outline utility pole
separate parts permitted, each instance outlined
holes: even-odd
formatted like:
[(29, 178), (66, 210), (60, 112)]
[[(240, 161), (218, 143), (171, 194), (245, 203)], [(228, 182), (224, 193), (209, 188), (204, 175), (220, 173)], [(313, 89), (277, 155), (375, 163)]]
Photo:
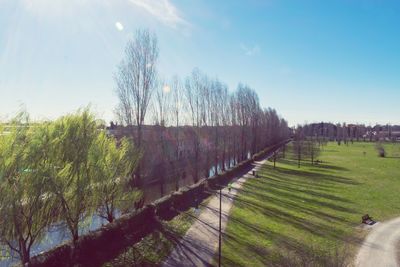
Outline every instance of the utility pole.
[(220, 189), (220, 199), (219, 216), (219, 253), (218, 266), (221, 267), (221, 235), (222, 235), (221, 231), (221, 227), (222, 211), (222, 186)]

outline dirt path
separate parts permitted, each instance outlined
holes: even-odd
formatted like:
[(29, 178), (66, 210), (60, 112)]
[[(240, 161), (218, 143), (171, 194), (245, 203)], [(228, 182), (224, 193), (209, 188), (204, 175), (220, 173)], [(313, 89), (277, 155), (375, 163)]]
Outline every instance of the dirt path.
[[(201, 212), (197, 219), (177, 245), (168, 258), (162, 265), (163, 267), (182, 266), (194, 266), (198, 267), (203, 266), (210, 266), (215, 254), (218, 249), (218, 245), (219, 237), (218, 233), (219, 223), (219, 194), (215, 194), (211, 199), (205, 208)], [(250, 174), (252, 170), (257, 170), (265, 163), (266, 159), (265, 160), (253, 163), (254, 168), (242, 177), (235, 178), (233, 183), (231, 192), (229, 193), (227, 188), (222, 189), (222, 215), (221, 226), (223, 233), (226, 227), (233, 200), (237, 193), (237, 189), (241, 188), (243, 183), (249, 178), (254, 176)]]
[(373, 227), (365, 240), (361, 246), (355, 261), (355, 266), (360, 267), (396, 267), (400, 266), (397, 261), (398, 246), (400, 238), (400, 217), (388, 221), (380, 223)]

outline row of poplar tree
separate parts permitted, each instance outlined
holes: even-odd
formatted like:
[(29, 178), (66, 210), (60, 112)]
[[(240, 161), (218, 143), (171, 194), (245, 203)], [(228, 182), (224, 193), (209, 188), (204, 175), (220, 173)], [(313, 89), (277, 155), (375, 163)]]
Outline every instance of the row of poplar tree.
[[(222, 171), (232, 162), (236, 163), (259, 151), (267, 146), (288, 138), (291, 134), (287, 121), (280, 117), (274, 109), (261, 107), (257, 91), (244, 83), (239, 83), (236, 90), (232, 92), (225, 83), (215, 77), (211, 77), (196, 68), (185, 78), (175, 76), (169, 80), (162, 80), (157, 70), (159, 54), (157, 37), (146, 30), (138, 30), (134, 38), (127, 43), (124, 57), (115, 73), (116, 93), (119, 101), (116, 109), (116, 113), (119, 123), (125, 126), (135, 125), (130, 134), (134, 138), (136, 146), (144, 152), (144, 158), (136, 172), (135, 179), (139, 185), (143, 177), (156, 165), (164, 166), (166, 162), (170, 162), (168, 169), (175, 169), (170, 176), (175, 179), (182, 175), (177, 172), (183, 172), (192, 177), (195, 182), (202, 177), (208, 177), (211, 167), (215, 169), (214, 173), (218, 174), (218, 165)], [(159, 138), (150, 138), (144, 131), (147, 124), (159, 125)], [(164, 148), (167, 137), (176, 144), (173, 153)], [(179, 151), (182, 147), (189, 152), (185, 157), (191, 160), (187, 163), (182, 162)], [(180, 126), (190, 126), (190, 131), (185, 131)], [(177, 166), (171, 167), (173, 162), (178, 162)], [(161, 194), (163, 194), (163, 186), (161, 182)]]

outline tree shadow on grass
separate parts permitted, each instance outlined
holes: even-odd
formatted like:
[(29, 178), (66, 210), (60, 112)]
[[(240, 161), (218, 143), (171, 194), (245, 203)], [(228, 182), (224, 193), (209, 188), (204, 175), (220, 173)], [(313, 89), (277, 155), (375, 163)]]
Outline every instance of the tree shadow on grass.
[[(291, 250), (301, 251), (305, 251), (306, 246), (304, 244), (293, 238), (273, 231), (266, 227), (261, 227), (257, 225), (249, 223), (244, 219), (239, 218), (235, 216), (231, 216), (229, 220), (237, 225), (242, 230), (250, 234), (255, 234), (274, 241), (278, 245)], [(164, 236), (177, 247), (181, 250), (182, 255), (179, 256), (185, 259), (192, 259), (192, 263), (195, 264), (195, 259), (200, 260), (206, 266), (212, 266), (209, 262), (204, 262), (200, 254), (205, 253), (214, 255), (214, 251), (210, 249), (210, 246), (205, 246), (195, 240), (186, 239), (183, 243), (179, 235), (175, 232), (168, 228), (163, 228), (162, 231)], [(261, 261), (265, 263), (269, 262), (269, 251), (267, 248), (251, 242), (234, 234), (223, 233), (224, 242), (222, 246), (229, 245), (240, 248), (246, 248), (242, 251), (251, 251), (259, 256)], [(239, 266), (239, 263), (228, 255), (222, 254), (222, 261), (224, 266)], [(211, 225), (209, 225), (214, 233), (218, 235), (218, 229), (217, 229)], [(180, 266), (178, 262), (173, 261), (171, 266)], [(209, 207), (213, 212), (218, 213), (220, 210)], [(196, 219), (205, 224), (208, 224), (197, 217)]]
[(305, 186), (310, 189), (317, 190), (322, 190), (327, 192), (332, 191), (332, 187), (330, 184), (324, 183), (318, 183), (314, 181), (316, 180), (306, 180), (300, 181), (289, 176), (284, 176), (272, 172), (266, 173), (265, 172), (260, 174), (259, 173), (261, 180), (266, 179), (267, 179), (272, 183), (282, 184), (285, 185), (297, 187), (305, 187)]
[[(223, 246), (226, 246), (234, 248), (238, 248), (234, 255), (230, 254), (222, 254), (222, 266), (249, 266), (240, 263), (237, 259), (243, 257), (245, 264), (247, 264), (249, 257), (257, 257), (260, 262), (266, 265), (271, 262), (273, 255), (272, 251), (268, 248), (252, 242), (245, 238), (232, 234), (223, 234)], [(240, 231), (244, 231), (250, 234), (256, 234), (262, 238), (274, 240), (276, 246), (289, 248), (292, 250), (304, 250), (306, 246), (295, 239), (286, 235), (272, 231), (267, 228), (263, 228), (253, 225), (248, 224), (245, 222), (236, 218), (231, 218), (234, 222), (240, 225), (238, 228)]]
[[(251, 210), (254, 212), (265, 215), (273, 220), (289, 224), (300, 230), (304, 230), (316, 235), (323, 236), (329, 236), (332, 238), (337, 239), (344, 234), (342, 233), (337, 234), (332, 231), (332, 224), (337, 223), (345, 224), (350, 227), (352, 223), (343, 217), (324, 212), (318, 209), (318, 207), (314, 208), (306, 206), (306, 202), (303, 206), (294, 194), (289, 194), (285, 196), (274, 194), (271, 196), (267, 188), (263, 188), (259, 186), (255, 186), (252, 190), (244, 189), (234, 189), (242, 193), (233, 199), (233, 196), (226, 194), (223, 195), (224, 198), (230, 198), (235, 201), (235, 206), (244, 210)], [(333, 209), (336, 215), (338, 212), (347, 213), (353, 213), (354, 211), (341, 206), (328, 206)], [(309, 217), (317, 217), (326, 221), (328, 224), (310, 222)], [(315, 201), (305, 198), (301, 199), (306, 199), (315, 206), (320, 206), (323, 201), (313, 202)], [(215, 214), (219, 214), (219, 209), (206, 206), (204, 206)], [(238, 220), (233, 217), (229, 217), (230, 222), (231, 221), (237, 222)], [(224, 212), (222, 214), (223, 219), (230, 215)], [(292, 213), (303, 214), (304, 218), (293, 214)], [(256, 201), (248, 197), (256, 197)], [(244, 220), (238, 221), (245, 225)], [(294, 199), (290, 199), (291, 195), (296, 197)], [(270, 207), (271, 204), (277, 207)], [(195, 219), (201, 221), (198, 217)], [(287, 213), (285, 210), (291, 211)], [(201, 223), (207, 224), (205, 221)], [(214, 230), (218, 231), (215, 227)]]
[[(349, 223), (342, 218), (335, 216), (307, 207), (303, 207), (299, 204), (283, 199), (279, 200), (279, 195), (271, 197), (263, 194), (262, 192), (265, 188), (256, 187), (258, 189), (235, 189), (242, 193), (235, 198), (235, 206), (242, 209), (251, 210), (282, 224), (287, 224), (297, 229), (308, 232), (311, 234), (326, 237), (336, 240), (343, 240), (344, 233), (340, 231), (333, 231), (330, 224), (311, 222), (306, 218), (309, 216), (314, 216), (343, 223)], [(259, 262), (264, 265), (270, 265), (275, 262), (280, 266), (280, 262), (287, 262), (292, 259), (286, 259), (287, 255), (278, 255), (279, 260), (277, 262), (276, 248), (272, 250), (269, 248), (251, 241), (239, 233), (244, 233), (273, 241), (275, 247), (280, 248), (277, 251), (293, 251), (298, 255), (307, 255), (308, 258), (315, 257), (313, 248), (294, 238), (284, 234), (273, 231), (267, 226), (262, 226), (253, 223), (249, 223), (246, 218), (242, 218), (238, 217), (233, 214), (229, 217), (229, 221), (237, 227), (239, 234), (237, 235), (231, 232), (223, 235), (224, 241), (223, 246), (228, 246), (234, 248), (238, 248), (237, 254), (241, 257), (248, 257), (253, 256), (257, 257)], [(204, 266), (212, 266), (211, 263), (205, 262), (201, 257), (202, 253), (215, 253), (212, 249), (195, 240), (186, 239), (183, 243), (180, 235), (168, 228), (164, 228), (160, 230), (165, 238), (175, 246), (180, 248), (182, 254), (180, 258), (191, 259), (193, 264), (197, 261), (203, 261)], [(222, 254), (222, 262), (224, 266), (248, 266), (239, 261), (236, 255), (228, 254)], [(285, 211), (284, 209), (299, 211), (306, 214), (307, 216), (304, 218)], [(254, 201), (245, 197), (250, 195), (255, 197), (255, 193), (260, 201)], [(211, 225), (208, 225), (216, 235), (218, 233), (218, 229)], [(270, 204), (280, 205), (283, 209), (272, 207), (267, 206)], [(219, 209), (213, 208), (206, 206), (206, 208), (211, 209), (214, 213), (218, 213)], [(223, 197), (228, 198), (232, 198), (231, 194), (224, 194)], [(196, 217), (195, 219), (207, 225), (207, 222), (202, 222), (200, 218)], [(265, 187), (270, 186), (265, 183)], [(224, 217), (228, 216), (225, 212)], [(179, 267), (179, 262), (172, 262), (178, 264)]]
[(203, 253), (214, 255), (214, 250), (208, 246), (203, 244), (203, 243), (192, 240), (187, 237), (184, 239), (180, 238), (182, 237), (172, 230), (164, 227), (161, 231), (164, 236), (173, 246), (177, 252), (179, 254), (177, 258), (172, 258), (165, 262), (164, 263), (166, 267), (180, 266), (184, 262), (190, 261), (192, 266), (196, 266), (196, 262), (199, 261), (205, 266), (212, 266), (211, 262), (207, 262), (201, 257)]
[[(349, 169), (347, 168), (342, 167), (328, 164), (328, 162), (316, 163), (312, 164), (312, 162), (308, 160), (301, 160), (300, 162), (300, 166), (307, 167), (311, 167), (316, 169), (314, 170), (325, 170), (344, 171), (349, 171)], [(279, 159), (278, 163), (279, 162), (290, 165), (294, 166), (298, 166), (298, 162), (297, 159), (291, 159), (285, 158), (283, 159)]]
[[(216, 259), (218, 255), (214, 250), (210, 250), (210, 246), (205, 246), (195, 240), (186, 239), (184, 243), (178, 234), (165, 227), (162, 230), (163, 235), (176, 247), (178, 247), (182, 254), (180, 257), (185, 259), (185, 263), (188, 259), (192, 261), (192, 266), (196, 266), (195, 264), (197, 260), (201, 261), (204, 266), (216, 266), (209, 262), (205, 262), (201, 257), (201, 253), (205, 253), (214, 255)], [(305, 247), (295, 239), (270, 231), (269, 229), (265, 229), (249, 224), (242, 220), (234, 218), (230, 218), (238, 223), (247, 231), (261, 235), (267, 238), (272, 238), (279, 241), (280, 244), (284, 244), (292, 249), (300, 249)], [(237, 247), (245, 247), (247, 251), (250, 250), (259, 254), (263, 258), (268, 259), (266, 252), (269, 253), (265, 248), (252, 243), (233, 234), (229, 234), (223, 233), (223, 245), (231, 245)], [(222, 262), (224, 266), (239, 266), (238, 262), (227, 255), (222, 254)], [(183, 266), (177, 261), (171, 261), (171, 266)]]
[[(344, 233), (332, 231), (333, 229), (331, 224), (327, 224), (312, 222), (307, 216), (301, 217), (293, 214), (296, 210), (291, 210), (292, 213), (288, 212), (283, 209), (265, 205), (259, 205), (259, 203), (249, 200), (240, 198), (235, 200), (235, 205), (240, 208), (250, 210), (256, 213), (261, 214), (266, 217), (273, 221), (289, 225), (297, 229), (308, 232), (314, 235), (324, 237), (329, 237), (335, 239), (337, 239)], [(299, 211), (296, 212), (299, 214)]]
[(340, 151), (333, 149), (324, 149), (323, 152), (336, 153)]
[[(227, 246), (238, 249), (233, 255), (229, 253), (222, 254), (222, 262), (223, 266), (248, 266), (248, 260), (242, 261), (238, 261), (239, 258), (249, 259), (249, 257), (257, 257), (260, 263), (266, 265), (277, 264), (274, 266), (283, 266), (282, 262), (297, 262), (298, 256), (294, 259), (290, 254), (281, 253), (286, 250), (301, 256), (300, 259), (316, 262), (317, 265), (322, 260), (326, 262), (313, 247), (301, 242), (290, 236), (271, 230), (267, 227), (262, 227), (258, 225), (247, 222), (245, 219), (234, 216), (230, 216), (229, 220), (236, 225), (236, 232), (241, 233), (246, 233), (246, 236), (236, 235), (231, 233), (227, 234), (223, 234), (223, 246)], [(188, 244), (179, 243), (179, 237), (174, 240), (178, 246), (183, 246), (186, 250), (184, 257), (199, 257), (199, 252), (214, 253), (207, 247), (201, 246), (201, 244), (195, 243), (187, 247)], [(272, 250), (265, 246), (253, 242), (246, 238), (247, 235), (259, 236), (262, 239), (271, 239), (274, 243), (274, 247), (277, 247), (279, 252), (277, 256), (277, 250)], [(298, 225), (298, 218), (289, 217), (284, 213), (285, 220), (294, 220)], [(325, 235), (330, 230), (326, 227), (322, 229)], [(340, 235), (335, 235), (333, 238), (340, 239)], [(207, 266), (211, 264), (203, 262)], [(216, 234), (218, 229), (214, 229)], [(272, 213), (267, 215), (274, 216)], [(285, 265), (288, 266), (297, 266), (295, 265)], [(217, 213), (218, 209), (213, 211)], [(169, 237), (173, 239), (173, 235)], [(215, 254), (215, 259), (218, 257)]]
[[(213, 265), (202, 258), (203, 253), (214, 255), (214, 250), (200, 241), (194, 240), (189, 237), (182, 238), (182, 233), (181, 233), (163, 221), (160, 221), (159, 225), (149, 237), (148, 235), (149, 240), (129, 246), (116, 258), (110, 262), (105, 266), (142, 266), (147, 267), (164, 266), (166, 267), (181, 266), (182, 261), (194, 267), (199, 262), (201, 262), (203, 266), (211, 266)], [(154, 253), (159, 256), (161, 255), (165, 255), (164, 261), (157, 263), (150, 261), (145, 255), (148, 253)], [(173, 249), (177, 250), (176, 257), (168, 259)], [(211, 225), (206, 225), (216, 234), (219, 230)]]
[[(272, 166), (264, 165), (259, 173), (260, 178), (251, 178), (251, 183), (246, 183), (243, 189), (233, 189), (243, 193), (235, 198), (235, 206), (244, 210), (250, 210), (281, 224), (285, 224), (299, 230), (307, 232), (313, 235), (336, 240), (349, 241), (342, 230), (333, 228), (331, 223), (338, 223), (348, 225), (352, 223), (337, 214), (345, 214), (354, 213), (354, 210), (341, 204), (352, 203), (344, 198), (330, 194), (332, 185), (355, 185), (360, 184), (350, 179), (341, 176), (321, 174), (302, 170), (296, 170), (285, 168), (279, 166), (272, 171)], [(294, 238), (271, 230), (266, 226), (250, 223), (246, 219), (230, 216), (229, 221), (239, 227), (242, 233), (264, 237), (271, 240), (276, 247), (295, 252), (302, 255), (308, 255), (313, 248)], [(276, 251), (259, 244), (255, 244), (245, 237), (233, 234), (224, 234), (224, 244), (239, 249), (244, 248), (237, 253), (244, 257), (250, 257), (245, 252), (250, 252), (255, 255), (262, 264), (269, 265), (276, 259)], [(162, 227), (159, 232), (172, 244), (182, 247), (182, 257), (203, 260), (203, 264), (212, 266), (201, 258), (201, 252), (212, 253), (209, 246), (205, 246), (195, 240), (186, 240), (182, 242), (181, 235), (168, 228)], [(222, 257), (223, 266), (241, 266), (237, 259), (228, 254)], [(330, 214), (317, 208), (324, 207), (331, 209), (334, 213)], [(304, 181), (295, 180), (292, 176), (302, 177)], [(211, 225), (206, 225), (216, 233), (217, 229)], [(318, 217), (317, 222), (310, 220), (310, 217)], [(217, 214), (219, 210), (206, 206)], [(197, 217), (193, 219), (208, 224)], [(232, 198), (230, 194), (224, 194), (224, 197)], [(362, 242), (358, 239), (354, 239), (350, 242)], [(258, 200), (248, 199), (254, 195)], [(230, 215), (223, 213), (224, 218)], [(248, 169), (242, 172), (247, 173)]]
[[(338, 244), (348, 243), (359, 244), (363, 240), (356, 237), (349, 237), (347, 230), (355, 224), (347, 219), (348, 215), (353, 214), (357, 211), (347, 206), (353, 202), (331, 193), (332, 186), (354, 186), (360, 184), (348, 178), (334, 175), (319, 174), (301, 170), (295, 170), (265, 165), (259, 173), (260, 178), (253, 178), (240, 189), (236, 189), (241, 193), (235, 199), (235, 207), (244, 210), (250, 210), (254, 212), (254, 216), (261, 216), (279, 224), (284, 224), (309, 234), (327, 239)], [(300, 260), (308, 263), (300, 266), (347, 266), (342, 263), (350, 259), (345, 253), (333, 255), (319, 251), (319, 248), (314, 248), (294, 238), (269, 230), (267, 224), (265, 227), (249, 223), (246, 218), (239, 218), (234, 214), (229, 219), (239, 236), (226, 235), (223, 243), (232, 248), (237, 248), (237, 253), (246, 258), (257, 257), (257, 261), (266, 266), (298, 266)], [(274, 249), (249, 242), (247, 236), (264, 236), (272, 241)], [(228, 254), (223, 257), (223, 266), (245, 266), (238, 256)], [(331, 212), (318, 207), (330, 208)], [(286, 250), (290, 252), (286, 255), (281, 252)], [(341, 224), (338, 229), (334, 224)], [(296, 257), (290, 256), (292, 251)], [(247, 234), (240, 237), (240, 233)]]
[[(273, 188), (276, 185), (270, 185), (267, 187), (261, 189), (267, 193), (275, 196), (279, 199), (287, 199), (294, 202), (298, 202), (306, 204), (310, 204), (319, 207), (325, 207), (330, 209), (336, 212), (343, 212), (352, 213), (356, 212), (354, 209), (348, 208), (334, 203), (321, 200), (315, 198), (311, 198), (299, 195), (296, 193), (291, 192), (287, 192)], [(245, 186), (251, 190), (251, 191), (256, 190), (260, 190), (260, 186), (248, 184), (250, 185)], [(267, 201), (266, 196), (262, 195), (262, 201)], [(255, 195), (253, 191), (251, 194)]]
[(277, 189), (280, 189), (290, 191), (297, 193), (301, 193), (309, 195), (313, 197), (323, 198), (339, 202), (351, 203), (351, 201), (342, 197), (337, 196), (331, 193), (332, 189), (328, 186), (324, 187), (320, 186), (313, 186), (306, 183), (289, 183), (275, 178), (276, 176), (272, 174), (264, 175), (263, 178), (268, 180), (268, 185)]
[[(306, 214), (310, 216), (314, 216), (322, 218), (328, 221), (333, 221), (345, 223), (350, 223), (348, 220), (341, 216), (334, 215), (324, 212), (320, 211), (319, 209), (315, 208), (308, 207), (300, 202), (295, 200), (288, 200), (275, 195), (272, 196), (260, 193), (256, 193), (252, 191), (244, 189), (240, 189), (239, 191), (246, 194), (256, 196), (264, 202), (283, 207), (287, 209), (292, 210)], [(315, 204), (312, 201), (311, 204)], [(343, 210), (343, 207), (339, 208)]]
[[(229, 219), (236, 224), (236, 229), (238, 233), (244, 232), (254, 236), (259, 236), (261, 240), (263, 239), (268, 239), (273, 241), (273, 247), (268, 247), (258, 244), (243, 236), (232, 234), (224, 234), (224, 239), (223, 246), (227, 246), (233, 248), (237, 248), (233, 255), (230, 253), (222, 254), (222, 266), (248, 266), (248, 259), (243, 265), (243, 261), (239, 261), (240, 258), (249, 259), (256, 257), (259, 262), (265, 266), (299, 266), (299, 259), (307, 264), (302, 266), (346, 266), (344, 265), (322, 265), (319, 263), (324, 263), (328, 261), (325, 259), (328, 255), (321, 250), (298, 240), (290, 236), (271, 230), (266, 227), (262, 227), (248, 223), (242, 219), (233, 216)], [(293, 252), (297, 256), (293, 257), (292, 254), (285, 253), (285, 252)], [(293, 263), (288, 265), (283, 265), (283, 263)], [(298, 264), (293, 265), (294, 261)]]
[(352, 185), (357, 185), (362, 184), (349, 178), (344, 177), (335, 175), (317, 173), (313, 172), (296, 169), (292, 169), (286, 168), (279, 166), (274, 167), (269, 165), (265, 165), (262, 169), (266, 171), (270, 170), (283, 175), (287, 175), (300, 176), (302, 179), (307, 180), (311, 180), (315, 181), (316, 180), (337, 183)]

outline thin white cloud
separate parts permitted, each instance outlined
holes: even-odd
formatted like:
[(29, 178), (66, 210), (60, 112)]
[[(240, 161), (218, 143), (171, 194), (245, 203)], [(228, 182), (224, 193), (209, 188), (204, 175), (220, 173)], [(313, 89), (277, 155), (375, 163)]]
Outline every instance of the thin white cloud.
[(168, 0), (128, 0), (133, 4), (143, 9), (158, 20), (164, 24), (172, 28), (177, 28), (180, 26), (190, 25), (181, 15), (178, 9)]
[(259, 53), (261, 50), (259, 46), (257, 44), (251, 47), (249, 47), (242, 43), (240, 46), (240, 47), (247, 56), (253, 56)]

